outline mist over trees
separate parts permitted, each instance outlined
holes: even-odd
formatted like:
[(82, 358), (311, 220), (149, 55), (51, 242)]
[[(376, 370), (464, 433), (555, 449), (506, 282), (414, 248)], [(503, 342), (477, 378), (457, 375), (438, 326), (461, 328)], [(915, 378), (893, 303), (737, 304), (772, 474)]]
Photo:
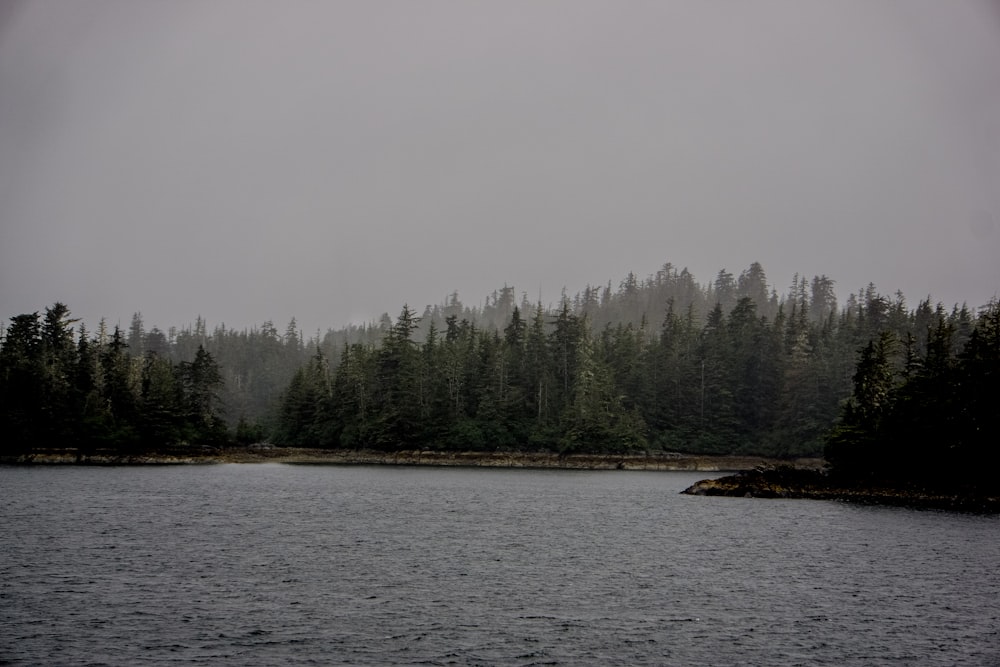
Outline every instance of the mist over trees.
[[(0, 360), (4, 449), (49, 445), (128, 449), (267, 440), (283, 445), (394, 450), (421, 448), (546, 450), (566, 453), (668, 451), (796, 456), (821, 455), (831, 428), (841, 423), (827, 452), (847, 468), (857, 438), (881, 441), (889, 423), (923, 423), (902, 415), (930, 418), (920, 405), (956, 369), (980, 368), (973, 387), (995, 384), (997, 356), (988, 344), (996, 303), (976, 313), (963, 306), (947, 309), (926, 299), (909, 309), (902, 294), (886, 297), (869, 284), (839, 303), (830, 277), (797, 277), (780, 295), (756, 262), (737, 276), (724, 270), (705, 286), (669, 263), (643, 280), (630, 272), (618, 285), (590, 286), (547, 307), (505, 285), (476, 307), (464, 306), (456, 293), (418, 313), (405, 305), (398, 316), (305, 337), (293, 319), (281, 333), (270, 321), (249, 330), (212, 329), (200, 317), (191, 328), (148, 331), (138, 313), (127, 330), (89, 332), (59, 303), (39, 314), (15, 316), (4, 331)], [(935, 426), (947, 442), (953, 418), (940, 416)], [(887, 461), (910, 450), (896, 443), (883, 449)], [(958, 395), (976, 410), (984, 404), (966, 390)], [(896, 417), (884, 417), (889, 403), (901, 410)], [(875, 380), (858, 384), (860, 370)], [(917, 432), (891, 440), (902, 444)]]

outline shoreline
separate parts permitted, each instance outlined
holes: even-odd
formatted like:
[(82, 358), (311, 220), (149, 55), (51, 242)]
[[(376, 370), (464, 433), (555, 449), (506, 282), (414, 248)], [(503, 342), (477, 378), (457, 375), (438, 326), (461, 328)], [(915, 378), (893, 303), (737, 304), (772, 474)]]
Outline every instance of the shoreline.
[(537, 452), (491, 452), (420, 450), (393, 452), (381, 452), (370, 450), (336, 450), (297, 448), (273, 448), (248, 447), (190, 453), (184, 452), (168, 452), (122, 455), (109, 452), (81, 456), (74, 450), (44, 450), (25, 455), (0, 457), (0, 464), (29, 466), (34, 465), (189, 465), (277, 463), (298, 465), (371, 465), (590, 470), (640, 470), (649, 471), (734, 472), (764, 465), (791, 465), (797, 468), (817, 469), (823, 466), (823, 460), (813, 458), (782, 461), (765, 457), (736, 455), (700, 455), (669, 452), (650, 454), (573, 454), (565, 455)]
[(822, 473), (824, 461), (818, 458), (782, 460), (758, 456), (732, 455), (707, 455), (666, 452), (651, 454), (560, 454), (540, 452), (503, 452), (416, 450), (392, 452), (251, 446), (224, 449), (178, 450), (126, 455), (103, 451), (81, 456), (75, 449), (48, 449), (17, 456), (0, 456), (0, 465), (16, 467), (53, 466), (140, 467), (237, 464), (329, 465), (336, 466), (471, 467), (535, 470), (605, 470), (718, 473), (724, 476), (700, 480), (680, 493), (688, 495), (776, 499), (807, 499), (916, 508), (987, 513), (1000, 513), (1000, 496), (966, 489), (953, 492), (877, 485), (866, 486), (837, 483)]
[(714, 479), (701, 480), (680, 493), (688, 495), (745, 498), (830, 500), (857, 504), (884, 505), (913, 508), (986, 513), (1000, 513), (1000, 496), (970, 488), (952, 490), (894, 486), (876, 483), (867, 486), (833, 481), (817, 470), (765, 467), (752, 469)]

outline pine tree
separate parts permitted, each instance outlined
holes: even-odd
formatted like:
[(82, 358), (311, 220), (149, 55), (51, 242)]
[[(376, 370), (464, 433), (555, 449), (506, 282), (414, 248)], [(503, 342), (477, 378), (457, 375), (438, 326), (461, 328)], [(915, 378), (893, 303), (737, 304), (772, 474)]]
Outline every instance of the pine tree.
[(377, 379), (374, 410), (374, 419), (366, 435), (369, 446), (379, 449), (389, 451), (409, 448), (418, 442), (420, 429), (419, 365), (420, 361), (412, 336), (416, 326), (416, 318), (405, 304), (399, 317), (388, 331), (383, 345), (376, 354)]
[(51, 447), (62, 447), (75, 444), (75, 431), (78, 408), (74, 388), (72, 384), (76, 361), (76, 347), (73, 337), (73, 324), (78, 321), (71, 318), (68, 306), (58, 302), (46, 309), (41, 328), (42, 394), (40, 398), (42, 414), (37, 436)]
[(138, 426), (139, 435), (144, 446), (160, 449), (177, 444), (181, 439), (184, 413), (181, 402), (182, 398), (173, 365), (170, 361), (150, 352), (143, 360), (141, 390), (138, 412)]
[(867, 476), (883, 476), (890, 470), (892, 463), (883, 436), (883, 424), (891, 409), (894, 389), (894, 375), (890, 359), (895, 346), (895, 339), (890, 332), (882, 332), (877, 340), (870, 341), (861, 351), (853, 379), (854, 387), (851, 399), (845, 404), (840, 421), (829, 437), (825, 451), (826, 460), (835, 474), (848, 477)]
[(100, 353), (102, 397), (104, 402), (107, 427), (104, 431), (98, 446), (125, 452), (137, 450), (141, 445), (138, 429), (140, 382), (134, 371), (133, 361), (128, 354), (126, 344), (120, 328), (116, 326), (107, 344), (103, 346)]
[(574, 360), (573, 385), (570, 398), (562, 413), (561, 424), (560, 452), (621, 453), (643, 450), (646, 446), (645, 427), (636, 410), (626, 408), (614, 382), (610, 368), (597, 357), (592, 339), (585, 332), (576, 345)]
[(0, 354), (0, 427), (3, 431), (3, 453), (13, 454), (27, 452), (36, 443), (37, 425), (42, 421), (44, 388), (44, 370), (43, 366), (41, 328), (37, 312), (11, 317), (11, 325), (7, 328)]
[(950, 442), (953, 469), (969, 476), (971, 482), (979, 488), (997, 493), (1000, 489), (995, 472), (1000, 468), (1000, 420), (997, 409), (1000, 404), (1000, 303), (994, 300), (983, 309), (958, 357), (957, 376), (953, 402), (958, 414), (954, 421), (955, 429)]
[(214, 358), (203, 346), (199, 345), (193, 361), (179, 363), (178, 376), (182, 389), (184, 409), (191, 439), (196, 443), (217, 445), (224, 444), (227, 439), (225, 423), (221, 415), (219, 392), (223, 384), (223, 379), (218, 365)]

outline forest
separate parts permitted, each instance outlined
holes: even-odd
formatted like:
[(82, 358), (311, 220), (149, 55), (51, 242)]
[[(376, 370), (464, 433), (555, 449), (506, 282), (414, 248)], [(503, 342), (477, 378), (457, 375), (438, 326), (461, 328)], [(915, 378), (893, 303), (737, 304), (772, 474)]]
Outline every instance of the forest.
[(269, 442), (287, 446), (390, 450), (429, 449), (539, 451), (566, 453), (674, 452), (792, 457), (824, 455), (837, 469), (888, 472), (904, 460), (919, 473), (943, 456), (954, 470), (996, 455), (992, 439), (1000, 348), (997, 302), (977, 308), (933, 304), (928, 296), (911, 309), (902, 294), (881, 295), (871, 283), (838, 302), (832, 278), (797, 276), (782, 295), (768, 283), (763, 267), (756, 262), (737, 276), (724, 270), (705, 286), (669, 263), (642, 281), (631, 273), (617, 285), (590, 286), (547, 307), (505, 285), (478, 307), (466, 307), (455, 294), (419, 313), (404, 305), (397, 316), (304, 337), (293, 319), (281, 334), (271, 322), (249, 329), (209, 328), (201, 317), (189, 328), (147, 331), (139, 313), (125, 330), (100, 323), (92, 333), (62, 304), (10, 318), (0, 341), (0, 414), (4, 455), (52, 446), (129, 452)]

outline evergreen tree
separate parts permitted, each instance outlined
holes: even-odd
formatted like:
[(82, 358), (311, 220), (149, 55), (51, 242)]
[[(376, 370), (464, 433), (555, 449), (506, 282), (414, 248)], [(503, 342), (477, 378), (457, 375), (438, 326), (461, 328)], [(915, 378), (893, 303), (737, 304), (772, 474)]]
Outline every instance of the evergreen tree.
[(141, 386), (141, 392), (139, 401), (137, 427), (142, 444), (147, 448), (162, 449), (175, 444), (182, 439), (183, 413), (181, 392), (172, 362), (150, 352), (143, 360)]
[(307, 365), (301, 368), (294, 374), (281, 402), (280, 438), (285, 444), (303, 447), (335, 447), (340, 425), (332, 401), (334, 392), (329, 365), (325, 356), (317, 344), (315, 353)]
[(77, 320), (71, 319), (68, 307), (58, 302), (46, 310), (41, 329), (42, 394), (40, 398), (42, 411), (39, 436), (49, 445), (57, 447), (75, 444), (75, 431), (78, 403), (73, 382), (76, 359), (76, 347), (73, 337), (73, 325)]
[(983, 311), (976, 322), (958, 358), (952, 403), (957, 414), (953, 422), (955, 429), (949, 442), (953, 476), (966, 475), (977, 488), (1000, 491), (995, 472), (1000, 468), (1000, 413), (996, 410), (1000, 403), (1000, 302), (992, 301)]
[(200, 344), (192, 362), (182, 362), (178, 367), (178, 378), (182, 388), (183, 404), (191, 441), (204, 444), (225, 444), (227, 438), (226, 427), (220, 411), (219, 392), (223, 384), (222, 374), (214, 357)]
[(102, 397), (104, 392), (100, 358), (100, 345), (98, 341), (89, 339), (85, 326), (81, 323), (79, 328), (76, 358), (73, 383), (78, 403), (75, 444), (79, 449), (80, 458), (91, 453), (104, 432), (107, 428), (107, 415)]
[(531, 383), (528, 370), (527, 343), (528, 324), (521, 316), (520, 308), (514, 307), (510, 321), (505, 328), (499, 369), (500, 403), (506, 430), (514, 444), (524, 444), (530, 436), (532, 419)]
[(549, 424), (552, 418), (552, 388), (555, 382), (551, 369), (547, 339), (544, 311), (540, 302), (536, 308), (528, 332), (525, 346), (526, 362), (526, 382), (534, 425), (532, 432), (532, 440), (540, 444), (548, 441)]
[(366, 445), (373, 418), (375, 385), (375, 356), (372, 349), (359, 343), (351, 345), (345, 344), (333, 382), (333, 399), (336, 418), (334, 434), (339, 445), (346, 448), (357, 448)]
[(12, 317), (0, 351), (0, 411), (4, 436), (4, 453), (14, 454), (28, 450), (36, 437), (38, 425), (43, 420), (44, 374), (42, 358), (41, 328), (37, 312)]
[(103, 347), (100, 357), (101, 369), (101, 385), (104, 391), (102, 398), (105, 403), (105, 413), (107, 426), (96, 445), (124, 452), (130, 452), (142, 447), (138, 428), (140, 391), (140, 378), (135, 372), (135, 366), (127, 351), (127, 347), (120, 328), (116, 327), (108, 344)]
[(591, 452), (596, 453), (627, 453), (645, 449), (646, 443), (644, 424), (636, 411), (626, 409), (613, 381), (610, 369), (596, 356), (592, 339), (585, 333), (577, 343), (574, 358), (573, 386), (570, 398), (562, 413), (559, 447), (561, 453)]
[(716, 303), (702, 332), (698, 347), (700, 366), (698, 413), (696, 429), (692, 429), (695, 440), (691, 445), (698, 451), (720, 454), (733, 452), (740, 441), (737, 417), (735, 413), (733, 367), (731, 360), (732, 351), (721, 304)]
[(420, 430), (419, 369), (419, 359), (412, 336), (417, 320), (405, 304), (399, 317), (389, 330), (383, 345), (376, 354), (376, 364), (377, 372), (374, 419), (366, 435), (368, 445), (381, 450), (405, 449), (416, 444)]
[(893, 397), (894, 379), (890, 357), (895, 346), (895, 340), (891, 333), (883, 332), (877, 340), (870, 341), (861, 351), (853, 379), (854, 387), (851, 398), (845, 405), (839, 424), (830, 435), (825, 452), (828, 463), (837, 474), (845, 476), (883, 476), (893, 464), (884, 445), (883, 423), (890, 411)]
[(137, 312), (133, 314), (126, 341), (131, 354), (139, 358), (145, 354), (145, 347), (146, 337), (143, 320), (141, 314)]

